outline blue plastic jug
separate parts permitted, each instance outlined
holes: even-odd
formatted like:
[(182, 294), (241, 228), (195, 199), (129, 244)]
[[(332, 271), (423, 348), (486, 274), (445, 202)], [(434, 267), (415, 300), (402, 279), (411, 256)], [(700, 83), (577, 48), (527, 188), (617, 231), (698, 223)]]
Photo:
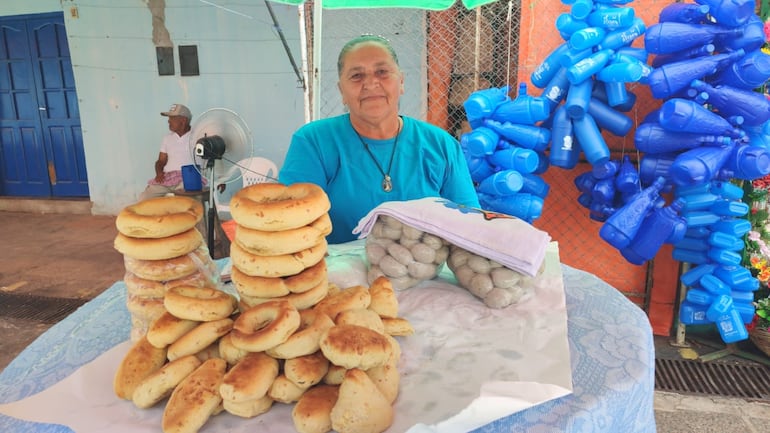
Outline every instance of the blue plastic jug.
[(736, 342), (748, 339), (748, 333), (739, 312), (734, 308), (730, 308), (726, 313), (718, 318), (715, 322), (721, 338), (726, 343), (736, 343)]
[(659, 117), (659, 122), (663, 128), (672, 131), (719, 135), (726, 135), (737, 138), (740, 138), (743, 134), (736, 130), (726, 119), (691, 100), (679, 98), (673, 98), (664, 102), (660, 110)]
[(659, 22), (674, 22), (694, 24), (703, 24), (707, 18), (707, 15), (710, 9), (709, 5), (701, 5), (686, 3), (670, 3), (661, 10), (659, 14)]
[[(715, 85), (725, 84), (749, 90), (757, 88), (766, 82), (770, 77), (770, 55), (766, 54), (760, 50), (755, 50), (744, 55), (720, 72), (716, 77), (711, 80), (711, 83)], [(739, 49), (736, 53), (744, 51)]]
[(729, 177), (749, 181), (761, 178), (770, 173), (770, 152), (767, 148), (756, 146), (749, 144), (736, 145), (733, 152), (726, 162), (724, 167), (729, 173)]
[[(648, 77), (648, 83), (653, 96), (658, 99), (670, 98), (678, 92), (689, 87), (693, 80), (700, 79), (718, 72), (724, 68), (725, 73), (734, 70), (727, 67), (736, 64), (738, 59), (744, 58), (745, 54), (741, 49), (736, 52), (706, 56), (669, 63), (654, 69)], [(770, 62), (768, 62), (768, 70), (770, 73)], [(732, 77), (724, 76), (729, 81)], [(743, 72), (743, 68), (738, 70)]]
[(631, 200), (609, 217), (600, 230), (600, 237), (620, 251), (629, 245), (636, 235), (640, 228), (641, 224), (648, 212), (652, 209), (659, 197), (659, 193), (665, 184), (664, 178), (659, 178), (651, 185), (633, 196)]
[(673, 53), (681, 50), (704, 45), (712, 42), (717, 36), (730, 37), (737, 37), (742, 35), (743, 30), (715, 25), (709, 25), (691, 24), (676, 22), (662, 22), (650, 26), (645, 33), (644, 39), (645, 43), (645, 47), (650, 53), (659, 54), (664, 54)]
[(717, 268), (717, 266), (713, 264), (706, 264), (693, 267), (681, 275), (680, 280), (684, 286), (691, 286), (696, 283), (700, 281), (703, 276), (711, 274), (715, 272)]
[(669, 168), (669, 174), (673, 182), (680, 186), (689, 186), (703, 184), (711, 181), (716, 175), (730, 156), (732, 152), (732, 146), (726, 146), (716, 147), (704, 146), (695, 148), (679, 154)]
[(658, 208), (646, 216), (638, 232), (629, 246), (620, 251), (624, 258), (632, 264), (640, 265), (654, 257), (664, 243), (674, 244), (682, 239), (687, 229), (686, 221), (679, 214), (683, 204), (683, 199), (677, 199), (669, 206)]
[(754, 12), (756, 5), (754, 0), (696, 0), (696, 3), (710, 6), (709, 13), (719, 24), (730, 27), (737, 27), (744, 24)]
[(202, 178), (200, 173), (198, 169), (193, 165), (186, 165), (181, 167), (182, 176), (183, 180), (183, 186), (185, 191), (202, 191)]
[(640, 180), (643, 185), (649, 184), (659, 177), (662, 177), (668, 180), (670, 179), (669, 171), (671, 166), (678, 155), (675, 153), (662, 153), (660, 154), (646, 154), (641, 157), (639, 168)]
[(715, 39), (715, 44), (717, 44), (720, 51), (743, 49), (747, 52), (753, 51), (761, 48), (765, 41), (764, 30), (764, 24), (761, 19), (754, 13), (742, 27), (743, 33), (740, 37), (724, 38), (719, 37)]

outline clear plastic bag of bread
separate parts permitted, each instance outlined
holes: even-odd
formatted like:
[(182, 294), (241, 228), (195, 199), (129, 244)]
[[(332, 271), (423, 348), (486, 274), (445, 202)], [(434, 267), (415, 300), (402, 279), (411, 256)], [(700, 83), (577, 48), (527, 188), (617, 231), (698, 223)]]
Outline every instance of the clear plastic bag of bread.
[[(538, 278), (526, 275), (506, 267), (497, 262), (478, 255), (456, 245), (450, 245), (447, 265), (454, 274), (460, 286), (464, 288), (483, 301), (485, 305), (491, 308), (500, 309), (519, 302), (532, 294), (536, 288)], [(544, 264), (538, 272), (538, 276), (542, 274), (544, 269)]]
[(394, 289), (401, 290), (415, 286), (421, 282), (435, 278), (446, 261), (449, 253), (449, 245), (446, 241), (439, 237), (404, 224), (396, 218), (386, 215), (379, 215), (366, 239), (365, 247), (368, 264), (368, 281), (370, 285), (377, 277), (384, 276), (390, 280)]

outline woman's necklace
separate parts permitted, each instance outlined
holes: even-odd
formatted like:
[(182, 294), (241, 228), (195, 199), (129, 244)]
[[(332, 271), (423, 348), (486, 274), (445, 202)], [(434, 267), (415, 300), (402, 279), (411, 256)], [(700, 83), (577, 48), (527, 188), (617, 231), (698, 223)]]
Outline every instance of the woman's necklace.
[(392, 180), (390, 174), (398, 141), (402, 127), (399, 116), (399, 127), (395, 139), (388, 166), (387, 172), (383, 169), (371, 151), (368, 145), (357, 131), (353, 128), (360, 141), (380, 172), (384, 176), (381, 185), (384, 192), (391, 192), (393, 188)]

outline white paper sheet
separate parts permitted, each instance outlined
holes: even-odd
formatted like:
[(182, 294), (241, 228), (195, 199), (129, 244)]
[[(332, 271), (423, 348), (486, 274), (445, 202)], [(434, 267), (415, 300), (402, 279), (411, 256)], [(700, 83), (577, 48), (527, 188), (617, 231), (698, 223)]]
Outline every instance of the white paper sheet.
[[(539, 278), (534, 296), (502, 310), (490, 309), (464, 289), (452, 284), (452, 275), (446, 271), (436, 279), (398, 293), (401, 316), (409, 319), (416, 331), (411, 337), (397, 337), (402, 346), (400, 393), (395, 405), (395, 420), (388, 432), (441, 433), (465, 432), (521, 410), (571, 393), (572, 382), (567, 335), (566, 305), (557, 245), (552, 242), (548, 250), (545, 273)], [(147, 410), (137, 409), (129, 402), (116, 398), (112, 388), (114, 372), (130, 345), (126, 342), (113, 348), (60, 382), (40, 393), (20, 401), (0, 406), (1, 413), (26, 420), (67, 425), (78, 433), (126, 433), (159, 432), (163, 405)], [(276, 403), (269, 412), (253, 419), (243, 419), (224, 413), (213, 417), (200, 431), (206, 433), (294, 432), (289, 405)], [(366, 282), (365, 266), (359, 254), (347, 255), (343, 252), (328, 260), (330, 280), (342, 288)]]

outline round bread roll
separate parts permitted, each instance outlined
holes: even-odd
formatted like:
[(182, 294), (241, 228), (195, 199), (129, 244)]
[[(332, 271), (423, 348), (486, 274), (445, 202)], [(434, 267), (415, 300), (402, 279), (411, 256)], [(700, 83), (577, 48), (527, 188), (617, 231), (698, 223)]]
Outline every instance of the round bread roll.
[(314, 309), (321, 311), (328, 315), (334, 321), (338, 313), (345, 310), (360, 308), (367, 309), (371, 302), (371, 297), (368, 288), (361, 286), (352, 286), (327, 297), (320, 301), (315, 305)]
[(393, 362), (387, 362), (386, 364), (366, 370), (366, 373), (377, 387), (385, 398), (392, 405), (398, 395), (400, 382), (400, 374), (395, 363)]
[(146, 377), (135, 389), (132, 395), (132, 401), (139, 408), (145, 409), (153, 406), (170, 395), (179, 383), (201, 365), (202, 361), (192, 355), (179, 358), (166, 364), (158, 370)]
[(317, 263), (296, 274), (283, 277), (265, 277), (251, 276), (242, 272), (236, 267), (232, 267), (231, 278), (235, 287), (239, 294), (251, 297), (264, 298), (271, 298), (284, 296), (290, 293), (304, 293), (314, 288), (319, 284), (327, 280), (327, 269), (325, 260), (321, 260)]
[(289, 404), (297, 401), (304, 394), (307, 389), (296, 385), (284, 375), (280, 374), (276, 378), (268, 391), (268, 395), (274, 400), (282, 403)]
[(339, 433), (358, 432), (383, 432), (392, 425), (394, 412), (392, 405), (382, 394), (366, 373), (359, 369), (351, 369), (346, 372), (344, 380), (340, 386), (337, 400), (330, 414), (333, 429)]
[(300, 433), (325, 433), (331, 431), (332, 427), (331, 418), (331, 411), (337, 400), (340, 387), (327, 385), (319, 385), (308, 390), (301, 396), (292, 410), (292, 419), (296, 430)]
[(166, 309), (172, 314), (177, 317), (190, 320), (201, 321), (211, 321), (223, 319), (231, 315), (235, 309), (237, 304), (235, 297), (223, 291), (209, 287), (202, 288), (187, 286), (172, 287), (168, 290), (164, 298), (164, 304)]
[(308, 225), (293, 229), (277, 231), (264, 231), (251, 229), (241, 225), (237, 225), (234, 240), (243, 248), (252, 254), (266, 256), (289, 254), (298, 252), (318, 244), (331, 232), (332, 226), (328, 213), (324, 213), (317, 219)]
[(341, 385), (342, 381), (347, 370), (347, 368), (330, 363), (328, 371), (323, 380), (323, 383), (329, 385)]
[(310, 183), (296, 183), (289, 186), (278, 183), (258, 183), (241, 189), (232, 196), (230, 203), (231, 215), (238, 224), (247, 228), (265, 231), (277, 231), (290, 230), (309, 225), (329, 210), (331, 206), (327, 195), (320, 186)]
[(327, 244), (325, 239), (319, 243), (309, 248), (296, 253), (272, 256), (260, 256), (252, 254), (242, 248), (235, 242), (231, 244), (230, 254), (233, 267), (237, 267), (240, 271), (250, 276), (267, 277), (284, 277), (298, 274), (322, 260), (327, 252)]
[(261, 352), (272, 348), (286, 341), (300, 326), (300, 314), (292, 304), (284, 300), (275, 300), (256, 305), (241, 313), (234, 323), (231, 339), (233, 344), (237, 347), (252, 352)]
[[(233, 325), (233, 320), (229, 318), (224, 318), (219, 320), (204, 322), (201, 323), (178, 339), (169, 346), (167, 354), (168, 359), (172, 361), (183, 356), (196, 354), (208, 348), (220, 338), (231, 330)], [(204, 358), (210, 358), (207, 354)]]
[(273, 399), (266, 395), (260, 398), (237, 402), (224, 399), (223, 402), (223, 406), (224, 410), (231, 414), (244, 418), (252, 418), (267, 412), (269, 411), (273, 404)]
[(135, 389), (148, 376), (161, 368), (166, 362), (166, 349), (160, 349), (155, 347), (148, 342), (146, 338), (142, 338), (135, 343), (131, 347), (122, 360), (116, 371), (113, 382), (114, 393), (120, 398), (127, 400), (132, 400)]
[(382, 276), (375, 279), (371, 284), (369, 290), (371, 298), (371, 302), (368, 308), (374, 311), (381, 317), (390, 318), (394, 318), (398, 316), (398, 301), (392, 285), (387, 277)]
[(299, 311), (300, 315), (300, 326), (285, 342), (267, 350), (267, 354), (273, 357), (281, 359), (288, 359), (311, 354), (318, 351), (321, 336), (326, 329), (334, 326), (334, 323), (325, 313), (311, 309), (304, 309)]
[(375, 311), (368, 309), (358, 308), (356, 309), (344, 310), (337, 315), (335, 322), (338, 325), (346, 324), (362, 326), (373, 330), (383, 335), (385, 329), (381, 318)]
[(166, 290), (165, 285), (163, 282), (144, 279), (129, 271), (127, 271), (124, 276), (123, 280), (126, 286), (128, 296), (133, 296), (141, 298), (163, 298)]
[(201, 322), (184, 319), (179, 318), (166, 311), (153, 321), (150, 325), (147, 332), (147, 340), (154, 346), (158, 348), (165, 348), (176, 341), (184, 335), (195, 328)]
[(155, 281), (165, 281), (177, 279), (188, 276), (199, 270), (204, 270), (210, 272), (216, 272), (216, 266), (210, 256), (208, 248), (203, 242), (199, 247), (187, 254), (167, 259), (155, 260), (148, 260), (136, 259), (128, 256), (124, 256), (124, 265), (126, 270), (134, 274), (143, 279)]
[(221, 395), (225, 401), (240, 402), (249, 401), (261, 398), (266, 396), (269, 389), (275, 379), (278, 375), (279, 367), (277, 360), (261, 352), (254, 352), (246, 355), (244, 358), (228, 371), (223, 380), (219, 390)]
[(334, 364), (348, 369), (359, 368), (365, 370), (381, 365), (387, 362), (392, 353), (392, 347), (390, 341), (382, 334), (365, 327), (354, 325), (335, 325), (322, 334), (320, 342), (320, 348), (328, 360)]
[(235, 346), (232, 342), (232, 334), (228, 333), (221, 337), (219, 341), (219, 353), (222, 358), (226, 360), (231, 367), (241, 361), (249, 352)]
[(116, 225), (119, 232), (126, 236), (137, 238), (162, 238), (172, 236), (190, 230), (203, 218), (203, 207), (201, 203), (193, 199), (182, 196), (163, 197), (151, 198), (126, 207), (119, 213), (116, 219)]
[(173, 258), (188, 254), (198, 248), (203, 242), (202, 235), (195, 227), (181, 233), (166, 237), (160, 238), (135, 238), (126, 236), (122, 233), (118, 233), (114, 241), (114, 248), (121, 253), (132, 258), (146, 260), (160, 260)]
[(163, 297), (155, 298), (131, 295), (127, 295), (126, 305), (127, 309), (132, 316), (136, 318), (147, 322), (151, 322), (163, 314), (166, 310)]
[(401, 318), (383, 318), (382, 321), (385, 328), (385, 333), (394, 336), (408, 336), (414, 334), (414, 330), (411, 324), (407, 319)]
[(321, 351), (311, 354), (285, 360), (284, 366), (284, 375), (297, 386), (306, 389), (320, 382), (326, 374), (329, 366), (329, 362)]
[(212, 415), (221, 410), (222, 400), (219, 390), (228, 363), (221, 359), (213, 358), (204, 362), (181, 382), (173, 391), (164, 409), (162, 420), (162, 429), (164, 433), (194, 433), (199, 431)]
[(328, 293), (329, 286), (326, 281), (321, 281), (317, 286), (307, 291), (300, 293), (291, 293), (287, 295), (275, 298), (267, 298), (251, 297), (240, 293), (240, 304), (244, 310), (260, 304), (273, 300), (284, 300), (289, 302), (298, 310), (310, 308), (317, 304), (321, 300), (325, 298)]

